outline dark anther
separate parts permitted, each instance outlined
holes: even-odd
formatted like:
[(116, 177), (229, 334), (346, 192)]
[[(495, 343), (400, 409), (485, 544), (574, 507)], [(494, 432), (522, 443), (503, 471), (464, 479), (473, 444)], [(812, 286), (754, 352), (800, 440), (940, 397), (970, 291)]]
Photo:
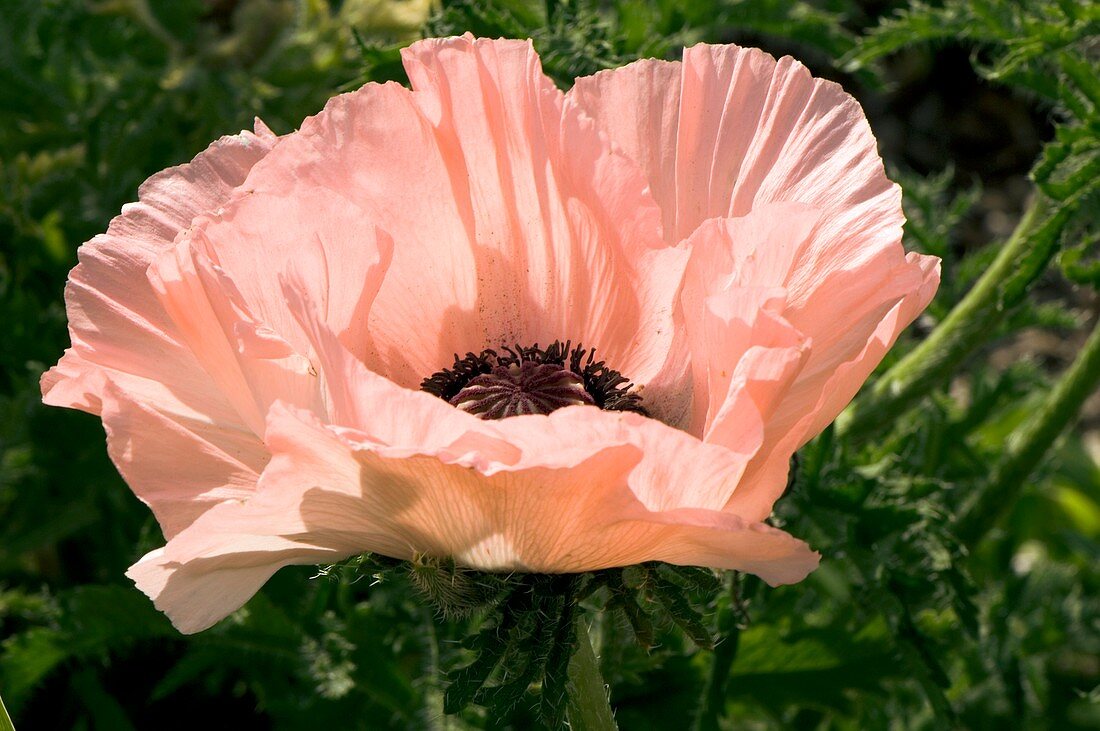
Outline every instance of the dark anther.
[(595, 351), (556, 341), (546, 347), (502, 346), (499, 352), (490, 349), (455, 357), (453, 365), (434, 374), (422, 382), (421, 389), (483, 418), (495, 419), (524, 414), (544, 414), (569, 405), (590, 404), (605, 410), (630, 411), (646, 415), (640, 395), (631, 391), (633, 384), (618, 372), (595, 360)]

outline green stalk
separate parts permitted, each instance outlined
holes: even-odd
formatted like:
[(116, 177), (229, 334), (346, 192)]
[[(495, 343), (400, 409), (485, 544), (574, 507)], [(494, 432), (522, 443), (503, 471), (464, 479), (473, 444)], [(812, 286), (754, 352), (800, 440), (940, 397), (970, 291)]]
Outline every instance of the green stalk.
[(1054, 442), (1076, 419), (1081, 406), (1100, 384), (1100, 323), (1099, 321), (1076, 359), (1058, 381), (1039, 410), (1009, 437), (1004, 458), (995, 468), (990, 482), (965, 505), (956, 523), (956, 533), (967, 545), (974, 545), (1015, 503), (1026, 483)]
[(1059, 206), (1045, 196), (1038, 194), (993, 263), (972, 288), (932, 333), (878, 379), (868, 393), (861, 397), (837, 422), (838, 436), (847, 439), (866, 438), (898, 416), (918, 399), (950, 378), (964, 359), (996, 333), (997, 327), (1009, 309), (1023, 298), (1031, 282), (1043, 272), (1054, 253), (1061, 230), (1075, 206), (1076, 199)]
[(0, 731), (15, 731), (15, 729), (12, 721), (3, 702), (2, 698), (0, 698)]
[(738, 576), (736, 572), (729, 572), (726, 578), (729, 604), (720, 610), (718, 622), (719, 641), (714, 648), (710, 674), (703, 694), (699, 713), (694, 727), (695, 731), (718, 731), (720, 718), (725, 708), (727, 681), (738, 650), (740, 635), (737, 613), (738, 597)]
[(582, 619), (576, 622), (577, 628), (577, 648), (569, 664), (568, 671), (569, 682), (568, 705), (568, 716), (571, 728), (577, 731), (615, 731), (617, 726), (610, 706), (607, 687), (600, 672), (597, 658), (593, 650), (588, 631)]

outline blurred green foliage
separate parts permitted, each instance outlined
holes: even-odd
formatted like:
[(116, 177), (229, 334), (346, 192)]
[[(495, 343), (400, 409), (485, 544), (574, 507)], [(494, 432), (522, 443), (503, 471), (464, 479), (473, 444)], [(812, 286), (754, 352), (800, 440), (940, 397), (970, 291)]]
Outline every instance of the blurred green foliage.
[[(123, 578), (125, 567), (161, 541), (155, 522), (112, 470), (94, 417), (41, 407), (36, 379), (67, 345), (61, 289), (80, 242), (101, 231), (149, 174), (189, 159), (215, 137), (249, 126), (256, 115), (283, 134), (336, 92), (369, 80), (403, 79), (396, 50), (412, 37), (455, 33), (531, 37), (557, 83), (644, 56), (675, 57), (685, 43), (738, 41), (800, 56), (819, 74), (843, 80), (885, 127), (901, 69), (922, 66), (949, 48), (963, 48), (981, 82), (1051, 126), (1031, 177), (1051, 211), (1066, 211), (1042, 252), (1024, 249), (1032, 265), (1012, 308), (967, 344), (955, 372), (923, 380), (921, 392), (868, 437), (833, 427), (803, 450), (776, 519), (824, 553), (823, 567), (800, 585), (773, 590), (750, 578), (726, 575), (721, 592), (685, 589), (720, 642), (702, 651), (679, 629), (663, 623), (641, 631), (607, 586), (587, 599), (600, 652), (622, 729), (679, 727), (695, 716), (699, 728), (902, 729), (1100, 729), (1100, 468), (1080, 429), (1069, 432), (1002, 496), (997, 510), (959, 527), (959, 510), (994, 484), (990, 478), (1030, 422), (1051, 418), (1061, 433), (1076, 414), (1049, 411), (1051, 387), (1066, 367), (1014, 346), (1023, 333), (1079, 342), (1100, 278), (1096, 255), (1100, 153), (1100, 7), (1072, 0), (946, 2), (718, 0), (515, 0), (424, 2), (414, 0), (9, 0), (0, 19), (0, 323), (0, 692), (19, 727), (113, 729), (240, 725), (259, 728), (527, 728), (536, 723), (532, 704), (520, 700), (491, 714), (476, 703), (446, 718), (444, 674), (468, 665), (479, 618), (437, 618), (418, 592), (415, 577), (354, 564), (326, 572), (286, 568), (242, 610), (206, 633), (184, 638)], [(983, 199), (975, 178), (956, 173), (946, 155), (931, 177), (904, 168), (905, 148), (887, 145), (883, 151), (905, 188), (908, 247), (944, 258), (944, 283), (935, 303), (882, 365), (886, 374), (981, 281), (1004, 242), (964, 235)]]

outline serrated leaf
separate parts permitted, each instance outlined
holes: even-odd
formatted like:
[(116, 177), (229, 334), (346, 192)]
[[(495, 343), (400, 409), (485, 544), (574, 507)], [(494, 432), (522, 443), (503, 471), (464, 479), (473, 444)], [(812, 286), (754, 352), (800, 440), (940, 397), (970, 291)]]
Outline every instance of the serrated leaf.
[(32, 690), (61, 663), (71, 655), (66, 645), (66, 638), (63, 633), (51, 628), (35, 628), (4, 640), (0, 657), (0, 686), (12, 711), (17, 714)]
[(81, 657), (118, 651), (138, 641), (177, 635), (167, 619), (154, 608), (144, 595), (129, 587), (104, 585), (80, 587), (58, 596), (60, 607), (56, 626), (34, 628), (5, 640), (0, 658), (0, 678), (10, 703), (17, 709), (33, 689), (61, 663), (71, 657)]

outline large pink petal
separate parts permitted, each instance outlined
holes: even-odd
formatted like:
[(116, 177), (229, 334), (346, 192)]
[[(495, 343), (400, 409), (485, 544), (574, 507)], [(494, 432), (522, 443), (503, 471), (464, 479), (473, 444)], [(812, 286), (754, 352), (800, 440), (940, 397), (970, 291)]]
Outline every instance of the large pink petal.
[[(756, 49), (701, 45), (686, 49), (682, 64), (642, 62), (579, 80), (570, 94), (620, 149), (643, 165), (664, 216), (666, 241), (675, 242), (692, 234), (694, 264), (685, 287), (685, 322), (690, 337), (695, 401), (688, 429), (723, 444), (747, 446), (745, 429), (724, 433), (714, 430), (720, 408), (737, 414), (733, 370), (763, 333), (747, 327), (754, 306), (762, 310), (757, 323), (777, 333), (788, 327), (790, 343), (798, 332), (808, 347), (800, 363), (775, 372), (766, 405), (755, 399), (767, 430), (760, 450), (730, 506), (753, 519), (764, 517), (783, 488), (789, 455), (836, 417), (902, 330), (925, 307), (939, 280), (934, 257), (906, 256), (901, 244), (900, 190), (886, 178), (873, 135), (857, 102), (834, 83), (812, 78), (804, 66), (789, 58), (777, 60)], [(767, 206), (780, 202), (802, 203), (817, 216), (810, 230), (789, 231), (794, 212)], [(742, 398), (749, 426), (762, 423)], [(705, 261), (717, 251), (729, 251), (729, 262)], [(726, 330), (718, 312), (737, 313)], [(749, 222), (760, 211), (777, 220)], [(703, 222), (725, 217), (726, 223)]]
[(530, 42), (476, 40), (468, 37), (420, 42), (405, 50), (404, 59), (419, 105), (431, 123), (468, 228), (474, 251), (481, 301), (497, 299), (495, 319), (516, 329), (500, 331), (498, 336), (540, 342), (567, 337), (599, 349), (615, 367), (644, 383), (664, 364), (672, 338), (672, 307), (686, 255), (664, 247), (659, 235), (659, 213), (647, 191), (645, 177), (629, 159), (613, 153), (590, 121), (576, 110), (545, 75)]
[[(821, 209), (822, 265), (831, 266), (832, 256), (850, 257), (858, 249), (870, 255), (883, 246), (896, 243), (901, 223), (900, 190), (886, 178), (872, 132), (858, 103), (834, 82), (813, 78), (802, 64), (788, 57), (778, 60), (757, 49), (702, 44), (686, 49), (681, 65), (643, 61), (578, 80), (569, 96), (591, 116), (616, 145), (644, 165), (666, 222), (665, 239), (673, 243), (687, 237), (707, 218), (741, 216), (764, 203), (795, 200)], [(853, 228), (865, 234), (857, 240)]]
[(762, 519), (770, 512), (772, 504), (782, 493), (787, 477), (790, 455), (825, 428), (851, 400), (902, 332), (927, 306), (938, 288), (940, 276), (939, 259), (909, 253), (906, 263), (921, 275), (919, 285), (907, 293), (882, 316), (873, 315), (866, 321), (873, 329), (861, 345), (844, 353), (835, 369), (811, 374), (805, 385), (788, 396), (785, 410), (778, 412), (768, 431), (768, 449), (762, 450), (750, 464), (744, 476), (744, 488), (735, 493), (727, 506), (728, 511), (753, 519)]
[[(198, 465), (202, 476), (192, 481), (185, 471), (176, 475), (176, 483), (169, 491), (147, 471), (123, 471), (137, 495), (150, 504), (169, 535), (220, 498), (244, 493), (267, 457), (260, 439), (240, 436), (244, 420), (196, 360), (145, 278), (147, 269), (197, 217), (222, 205), (251, 169), (275, 144), (275, 136), (258, 121), (256, 131), (220, 139), (189, 163), (157, 173), (139, 188), (139, 202), (127, 205), (106, 231), (78, 249), (79, 264), (71, 271), (65, 294), (72, 346), (59, 363), (42, 377), (43, 400), (49, 404), (76, 408), (102, 415), (109, 431), (113, 455), (132, 454), (150, 444), (143, 436), (126, 445), (129, 430), (164, 426), (162, 449), (196, 457), (213, 452), (235, 452), (232, 462)], [(214, 470), (224, 468), (221, 491), (212, 483)], [(182, 507), (187, 491), (198, 497), (193, 506)]]
[(741, 218), (713, 219), (703, 224), (689, 240), (692, 252), (682, 295), (694, 373), (695, 400), (691, 430), (703, 439), (743, 451), (755, 444), (753, 461), (729, 506), (739, 514), (758, 521), (767, 515), (784, 487), (789, 456), (833, 420), (850, 400), (899, 334), (926, 306), (938, 284), (938, 261), (933, 257), (904, 254), (899, 246), (884, 249), (871, 259), (858, 259), (813, 279), (820, 239), (820, 211), (798, 203), (766, 205)]
[(792, 262), (806, 246), (810, 233), (818, 220), (818, 212), (805, 206), (787, 204), (768, 207), (740, 219), (712, 219), (698, 229), (688, 241), (692, 251), (682, 296), (693, 374), (693, 416), (688, 430), (700, 437), (752, 454), (761, 447), (765, 425), (772, 417), (778, 400), (791, 386), (793, 379), (804, 368), (813, 336), (798, 329), (784, 317), (788, 299), (786, 285)]
[(213, 506), (223, 502), (244, 500), (252, 494), (259, 475), (268, 461), (269, 454), (254, 432), (238, 424), (210, 422), (160, 410), (157, 405), (134, 397), (109, 381), (100, 392), (102, 403), (101, 415), (108, 438), (108, 451), (119, 472), (141, 500), (153, 509), (166, 537), (171, 538)]
[(566, 97), (596, 120), (597, 127), (609, 135), (615, 146), (643, 168), (649, 181), (654, 199), (661, 206), (663, 229), (667, 241), (674, 242), (685, 237), (676, 235), (676, 157), (681, 88), (681, 67), (680, 63), (651, 59), (643, 59), (620, 68), (602, 71), (592, 76), (579, 78)]
[[(329, 318), (345, 345), (373, 370), (409, 388), (450, 363), (453, 355), (508, 344), (546, 344), (558, 338), (581, 342), (641, 385), (657, 381), (660, 374), (676, 370), (674, 304), (687, 254), (661, 241), (658, 210), (648, 192), (644, 175), (629, 159), (613, 151), (589, 119), (570, 104), (544, 75), (529, 42), (476, 40), (466, 37), (415, 43), (404, 55), (414, 91), (395, 85), (372, 85), (336, 98), (255, 168), (233, 202), (203, 227), (214, 258), (238, 285), (244, 300), (263, 324), (293, 342), (292, 319), (279, 300), (274, 278), (300, 257), (312, 229), (321, 227), (320, 248), (327, 254), (329, 279), (346, 293), (329, 302)], [(394, 243), (386, 275), (367, 313), (355, 294), (374, 225), (384, 229)], [(245, 242), (260, 240), (267, 255), (259, 262)]]
[[(777, 202), (799, 203), (817, 212), (812, 236), (789, 246), (768, 247), (743, 239), (732, 243), (762, 256), (777, 250), (788, 260), (771, 262), (772, 272), (760, 271), (751, 286), (784, 288), (786, 303), (780, 309), (781, 319), (813, 343), (812, 355), (771, 421), (773, 432), (787, 434), (808, 409), (814, 412), (804, 433), (790, 442), (799, 445), (822, 428), (854, 394), (853, 388), (835, 389), (830, 379), (837, 368), (853, 374), (843, 382), (858, 386), (856, 372), (868, 374), (877, 361), (868, 357), (856, 371), (844, 366), (865, 348), (904, 297), (927, 302), (918, 292), (934, 292), (935, 286), (923, 273), (933, 268), (932, 259), (907, 260), (901, 244), (900, 190), (886, 177), (873, 135), (859, 104), (835, 83), (813, 78), (802, 65), (790, 58), (775, 59), (759, 50), (702, 44), (685, 50), (682, 63), (643, 61), (578, 80), (568, 97), (593, 117), (615, 146), (643, 165), (663, 214), (666, 241), (676, 242), (689, 236), (708, 219), (741, 217)], [(699, 389), (701, 369), (716, 371), (695, 361), (701, 351), (712, 360), (719, 349), (731, 365), (738, 353), (728, 345), (702, 351), (697, 337), (693, 357), (694, 385)], [(715, 392), (696, 395), (690, 429), (699, 434), (701, 404), (724, 400), (718, 383)], [(704, 311), (697, 306), (694, 314), (685, 312), (688, 322)], [(697, 238), (695, 248), (708, 245)], [(899, 328), (911, 321), (901, 317)]]
[[(93, 238), (78, 249), (79, 263), (70, 273), (66, 289), (66, 306), (73, 345), (62, 364), (43, 376), (44, 399), (52, 405), (77, 406), (98, 413), (98, 394), (86, 393), (82, 405), (75, 402), (75, 393), (62, 400), (54, 389), (65, 389), (64, 381), (98, 370), (138, 389), (150, 386), (145, 381), (177, 385), (181, 395), (203, 390), (204, 381), (176, 336), (173, 325), (144, 278), (149, 266), (195, 218), (224, 204), (234, 188), (242, 182), (250, 169), (270, 150), (276, 138), (257, 121), (257, 134), (245, 132), (218, 140), (189, 163), (159, 172), (140, 186), (138, 203), (128, 204), (104, 233)], [(177, 366), (166, 372), (165, 363)]]
[[(328, 227), (322, 221), (353, 220), (360, 214), (339, 200), (324, 202), (305, 194), (306, 202), (326, 206), (331, 215), (307, 218), (309, 206), (295, 209), (296, 203), (249, 194), (234, 212), (200, 224), (178, 244), (161, 255), (149, 270), (149, 280), (185, 343), (255, 434), (263, 435), (266, 411), (276, 399), (321, 413), (326, 409), (311, 358), (309, 338), (303, 333), (279, 282), (280, 271), (294, 270), (314, 315), (361, 349), (368, 311), (385, 275), (393, 244), (383, 232), (367, 227), (356, 232), (345, 225)], [(281, 229), (285, 237), (277, 240), (278, 230), (264, 236), (265, 218), (296, 211)], [(225, 271), (225, 258), (232, 258), (235, 277)], [(306, 240), (313, 234), (313, 245), (297, 243)]]
[[(281, 565), (335, 560), (366, 550), (406, 558), (419, 554), (453, 556), (462, 564), (485, 569), (572, 572), (655, 559), (753, 571), (775, 584), (800, 580), (817, 565), (817, 555), (785, 533), (712, 509), (690, 506), (705, 492), (709, 503), (719, 494), (704, 487), (729, 481), (716, 455), (721, 451), (641, 416), (593, 411), (591, 407), (571, 407), (547, 417), (516, 417), (507, 425), (527, 434), (516, 439), (521, 445), (540, 431), (575, 442), (576, 449), (542, 451), (549, 464), (530, 463), (487, 472), (430, 455), (387, 457), (389, 450), (366, 438), (327, 428), (310, 415), (275, 406), (266, 430), (273, 455), (256, 495), (246, 503), (218, 505), (161, 550), (149, 555), (131, 569), (130, 575), (182, 631), (199, 631), (238, 607)], [(605, 434), (601, 444), (584, 450), (572, 435), (578, 428), (592, 430), (593, 414), (619, 423), (622, 434)], [(652, 444), (631, 436), (647, 424), (680, 434), (681, 442), (661, 436)], [(682, 491), (687, 506), (669, 505), (668, 488)]]

